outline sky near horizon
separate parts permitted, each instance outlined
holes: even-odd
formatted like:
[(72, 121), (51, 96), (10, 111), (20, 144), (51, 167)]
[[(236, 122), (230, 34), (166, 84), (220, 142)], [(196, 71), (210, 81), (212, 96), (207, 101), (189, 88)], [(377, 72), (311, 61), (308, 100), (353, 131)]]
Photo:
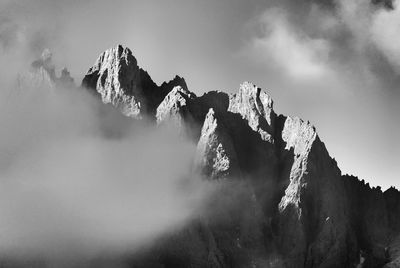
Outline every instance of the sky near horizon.
[[(177, 74), (185, 78), (190, 90), (198, 95), (211, 90), (221, 90), (231, 93), (236, 92), (243, 81), (249, 81), (266, 90), (273, 98), (276, 113), (301, 117), (315, 125), (331, 156), (336, 159), (342, 172), (356, 175), (374, 186), (380, 185), (385, 189), (392, 185), (400, 189), (399, 173), (400, 161), (400, 88), (400, 1), (394, 1), (391, 8), (382, 4), (373, 4), (368, 0), (217, 0), (197, 1), (193, 0), (141, 1), (116, 0), (112, 1), (78, 0), (62, 1), (40, 0), (22, 1), (0, 0), (0, 62), (6, 62), (16, 68), (27, 65), (40, 54), (44, 48), (51, 48), (58, 70), (67, 65), (77, 85), (102, 51), (117, 44), (123, 44), (131, 49), (141, 67), (145, 69), (158, 84), (170, 79)], [(0, 78), (5, 80), (7, 73), (5, 69)]]

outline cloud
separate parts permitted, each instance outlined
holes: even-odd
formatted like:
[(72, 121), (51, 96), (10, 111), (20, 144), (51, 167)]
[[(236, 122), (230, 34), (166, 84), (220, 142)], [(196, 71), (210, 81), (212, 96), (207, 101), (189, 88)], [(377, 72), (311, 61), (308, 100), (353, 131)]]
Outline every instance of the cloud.
[(372, 6), (369, 1), (363, 0), (352, 1), (346, 0), (339, 1), (338, 16), (338, 20), (343, 22), (351, 34), (352, 40), (352, 46), (359, 55), (364, 58), (365, 62), (371, 66), (375, 64), (374, 59), (374, 55), (370, 49), (374, 49), (384, 56), (386, 60), (398, 75), (400, 71), (400, 48), (396, 45), (398, 42), (400, 19), (399, 18), (399, 8), (398, 1), (394, 1), (390, 6), (392, 8), (385, 8), (381, 6)]
[[(123, 116), (115, 110), (103, 104), (83, 89), (67, 88), (49, 88), (45, 85), (32, 88), (26, 85), (22, 88), (17, 89), (1, 83), (0, 88), (0, 187), (0, 257), (20, 260), (36, 258), (53, 261), (96, 257), (100, 254), (119, 254), (125, 252), (133, 253), (150, 245), (162, 235), (180, 228), (196, 216), (209, 188), (198, 179), (191, 169), (195, 145), (171, 128), (150, 126), (149, 122), (132, 120)], [(0, 72), (8, 66), (1, 65)]]
[[(400, 50), (396, 44), (399, 28), (399, 8), (397, 2), (393, 2), (392, 8), (379, 4), (375, 5), (367, 0), (337, 0), (334, 5), (321, 5), (313, 1), (301, 4), (296, 1), (270, 4), (263, 13), (255, 18), (246, 29), (252, 33), (247, 46), (241, 54), (249, 54), (254, 62), (264, 63), (267, 71), (276, 73), (283, 78), (293, 81), (310, 83), (323, 80), (329, 80), (335, 83), (339, 79), (349, 79), (357, 82), (364, 81), (364, 88), (385, 88), (390, 86), (385, 84), (390, 73), (391, 77), (400, 73)], [(385, 68), (389, 71), (382, 73)]]
[(393, 10), (381, 9), (376, 12), (372, 17), (371, 28), (371, 37), (377, 48), (384, 54), (387, 59), (394, 67), (399, 74), (400, 72), (400, 12), (399, 1), (393, 2)]
[(205, 181), (193, 172), (193, 160), (197, 147), (176, 129), (169, 126), (157, 126), (144, 120), (134, 120), (121, 115), (119, 111), (104, 104), (83, 89), (70, 88), (24, 87), (9, 95), (10, 89), (0, 85), (0, 193), (0, 259), (25, 263), (40, 261), (51, 266), (86, 267), (98, 258), (110, 261), (114, 267), (115, 263), (150, 251), (163, 250), (165, 239), (193, 226), (193, 220), (197, 223), (239, 225), (247, 229), (246, 236), (253, 236), (258, 239), (261, 228), (259, 211), (249, 210), (249, 204), (254, 205), (253, 192), (250, 183), (236, 180)]
[(305, 80), (312, 79), (321, 78), (329, 72), (329, 67), (326, 63), (329, 56), (330, 48), (329, 43), (322, 38), (313, 38), (293, 27), (289, 22), (287, 18), (288, 14), (283, 9), (277, 8), (270, 8), (257, 19), (258, 27), (261, 27), (261, 35), (253, 39), (251, 46), (261, 58), (267, 61), (272, 61), (268, 64), (275, 64), (293, 78)]

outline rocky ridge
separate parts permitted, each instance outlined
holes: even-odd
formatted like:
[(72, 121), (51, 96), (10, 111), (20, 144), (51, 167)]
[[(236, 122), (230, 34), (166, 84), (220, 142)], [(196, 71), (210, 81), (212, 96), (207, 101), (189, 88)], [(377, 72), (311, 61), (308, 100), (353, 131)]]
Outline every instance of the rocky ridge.
[[(160, 86), (156, 85), (146, 71), (139, 67), (130, 49), (118, 45), (102, 53), (83, 79), (82, 86), (97, 95), (104, 103), (109, 103), (127, 116), (139, 119), (147, 117), (156, 124), (173, 124), (197, 144), (196, 167), (205, 179), (230, 182), (244, 186), (245, 191), (220, 193), (224, 196), (232, 195), (231, 206), (222, 212), (226, 221), (214, 221), (213, 217), (197, 220), (162, 242), (149, 252), (127, 260), (131, 267), (384, 267), (396, 267), (400, 261), (400, 194), (394, 187), (382, 192), (380, 188), (372, 188), (354, 176), (342, 175), (335, 160), (331, 158), (324, 144), (320, 139), (314, 126), (300, 118), (277, 115), (274, 110), (272, 98), (263, 90), (248, 82), (243, 83), (236, 94), (213, 91), (198, 97), (188, 89), (184, 79), (178, 76)], [(54, 81), (51, 69), (47, 66), (46, 59), (42, 60), (38, 65), (49, 81)]]
[[(203, 176), (208, 179), (225, 179), (246, 181), (251, 186), (253, 199), (262, 214), (257, 223), (261, 225), (263, 243), (257, 247), (264, 252), (262, 265), (254, 261), (254, 248), (249, 252), (242, 247), (242, 252), (246, 252), (238, 265), (233, 262), (234, 257), (230, 252), (238, 249), (233, 244), (226, 249), (224, 245), (237, 236), (232, 233), (222, 239), (217, 239), (218, 233), (211, 226), (208, 232), (214, 246), (208, 253), (221, 256), (218, 262), (211, 262), (204, 266), (215, 267), (241, 267), (245, 262), (246, 266), (265, 267), (266, 263), (271, 267), (356, 267), (362, 260), (364, 267), (379, 267), (396, 260), (397, 252), (389, 246), (395, 243), (391, 237), (396, 237), (399, 233), (400, 211), (400, 194), (396, 189), (390, 189), (383, 193), (378, 189), (370, 189), (356, 179), (343, 176), (335, 160), (331, 158), (325, 146), (319, 138), (314, 126), (296, 117), (279, 116), (274, 112), (272, 98), (263, 90), (248, 82), (243, 83), (236, 94), (228, 94), (221, 92), (210, 92), (198, 97), (184, 86), (178, 85), (172, 89), (168, 88), (160, 91), (157, 101), (147, 99), (150, 94), (145, 92), (149, 89), (138, 86), (124, 87), (124, 79), (138, 81), (134, 74), (140, 72), (130, 51), (117, 47), (104, 54), (112, 54), (124, 60), (128, 54), (130, 66), (117, 65), (118, 74), (128, 72), (130, 76), (115, 76), (115, 71), (109, 70), (104, 81), (123, 81), (116, 85), (111, 82), (102, 83), (101, 73), (94, 88), (101, 94), (104, 102), (104, 91), (109, 95), (127, 94), (134, 97), (140, 103), (151, 103), (156, 104), (154, 115), (158, 123), (175, 123), (187, 133), (187, 128), (193, 132), (189, 134), (198, 146), (196, 160)], [(175, 264), (196, 266), (196, 258), (180, 258), (178, 253), (174, 260)], [(96, 70), (109, 69), (107, 66), (91, 68), (82, 85), (88, 85), (87, 81)], [(95, 66), (100, 66), (100, 62), (119, 62), (101, 56)], [(198, 243), (198, 237), (191, 242)], [(243, 231), (237, 226), (239, 234)], [(140, 85), (139, 81), (132, 85)]]

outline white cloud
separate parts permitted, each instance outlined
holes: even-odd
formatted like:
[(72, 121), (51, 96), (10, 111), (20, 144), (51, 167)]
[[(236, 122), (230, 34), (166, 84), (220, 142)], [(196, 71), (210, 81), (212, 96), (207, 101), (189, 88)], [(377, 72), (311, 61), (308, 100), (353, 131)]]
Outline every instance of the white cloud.
[(369, 1), (363, 0), (339, 0), (339, 5), (338, 20), (351, 32), (353, 40), (351, 49), (352, 48), (359, 52), (363, 52), (368, 44), (369, 40), (369, 36), (368, 32), (370, 27), (372, 10)]
[(394, 10), (390, 11), (382, 9), (378, 11), (374, 14), (372, 23), (371, 28), (371, 37), (374, 43), (379, 50), (385, 55), (387, 59), (399, 73), (400, 71), (400, 8), (397, 0), (394, 4)]
[(387, 60), (398, 73), (400, 72), (400, 46), (398, 45), (400, 42), (400, 9), (397, 1), (393, 2), (394, 10), (379, 8), (370, 5), (369, 1), (363, 0), (341, 0), (339, 3), (339, 15), (338, 20), (343, 22), (344, 24), (351, 33), (353, 38), (352, 46), (359, 54), (362, 58), (367, 58), (368, 54), (368, 49), (372, 47), (376, 48)]
[(361, 79), (375, 84), (378, 78), (372, 69), (377, 58), (373, 56), (376, 52), (381, 53), (396, 72), (400, 73), (400, 14), (399, 1), (394, 1), (394, 11), (373, 5), (367, 0), (339, 0), (336, 13), (323, 10), (315, 4), (310, 5), (307, 17), (294, 23), (289, 16), (293, 16), (292, 11), (280, 7), (269, 8), (253, 22), (252, 26), (257, 29), (261, 29), (260, 34), (252, 38), (247, 53), (251, 53), (257, 59), (270, 68), (275, 68), (290, 79), (306, 81), (314, 81), (318, 79), (345, 75), (349, 73), (358, 73)]
[(313, 79), (322, 77), (328, 73), (329, 69), (326, 63), (329, 55), (330, 49), (329, 43), (325, 40), (320, 38), (311, 38), (298, 30), (291, 27), (287, 19), (287, 15), (282, 9), (275, 8), (267, 10), (259, 19), (258, 22), (262, 29), (262, 36), (254, 39), (252, 44), (253, 48), (265, 58), (271, 61), (293, 78), (300, 79)]
[(132, 253), (147, 246), (160, 236), (181, 227), (194, 217), (202, 203), (205, 186), (191, 171), (192, 159), (196, 147), (192, 143), (169, 128), (147, 126), (145, 122), (132, 120), (102, 104), (85, 91), (79, 89), (61, 88), (50, 92), (45, 88), (24, 88), (11, 95), (9, 89), (0, 82), (0, 184), (0, 255), (19, 260), (34, 257), (53, 262), (62, 261), (66, 258), (83, 259), (100, 254), (116, 254), (126, 251)]

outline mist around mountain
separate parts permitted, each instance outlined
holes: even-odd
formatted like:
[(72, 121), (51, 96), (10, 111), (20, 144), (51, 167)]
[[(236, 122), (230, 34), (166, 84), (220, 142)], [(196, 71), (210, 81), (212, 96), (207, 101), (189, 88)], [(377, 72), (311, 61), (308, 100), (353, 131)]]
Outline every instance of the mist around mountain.
[(57, 76), (49, 51), (45, 51), (40, 59), (32, 63), (30, 70), (19, 76), (15, 90), (2, 100), (0, 121), (4, 129), (0, 137), (2, 181), (0, 209), (1, 265), (5, 267), (298, 267), (398, 267), (400, 263), (400, 194), (394, 187), (383, 191), (378, 187), (372, 188), (363, 180), (342, 173), (312, 124), (297, 117), (281, 115), (275, 111), (272, 97), (264, 90), (250, 82), (242, 83), (235, 94), (213, 91), (197, 96), (182, 77), (177, 76), (158, 86), (146, 71), (140, 68), (130, 48), (119, 45), (103, 52), (87, 72), (80, 86), (76, 87), (66, 68)]

